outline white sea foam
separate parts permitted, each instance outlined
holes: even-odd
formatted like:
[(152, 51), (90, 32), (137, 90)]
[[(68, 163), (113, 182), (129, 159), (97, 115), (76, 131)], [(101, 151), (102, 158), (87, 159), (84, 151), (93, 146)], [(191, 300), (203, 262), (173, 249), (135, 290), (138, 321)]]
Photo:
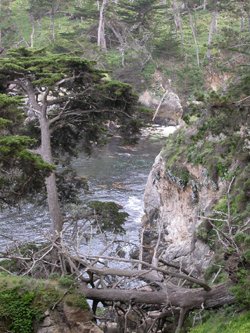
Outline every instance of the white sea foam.
[(133, 222), (140, 223), (141, 223), (141, 217), (143, 216), (144, 212), (144, 207), (142, 197), (141, 199), (137, 197), (133, 196), (130, 196), (127, 202), (124, 207), (125, 211), (126, 211), (131, 215), (133, 216)]
[(152, 127), (146, 128), (143, 131), (143, 135), (146, 136), (150, 135), (152, 137), (167, 137), (174, 132), (179, 127), (177, 126), (165, 126), (153, 125)]

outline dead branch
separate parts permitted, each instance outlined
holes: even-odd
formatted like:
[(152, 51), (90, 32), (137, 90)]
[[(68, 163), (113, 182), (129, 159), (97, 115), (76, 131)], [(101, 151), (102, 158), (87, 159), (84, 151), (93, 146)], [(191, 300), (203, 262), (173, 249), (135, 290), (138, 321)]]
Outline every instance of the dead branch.
[(178, 270), (179, 270), (184, 273), (190, 276), (192, 276), (192, 274), (185, 269), (179, 266), (178, 264), (174, 263), (170, 263), (166, 261), (161, 258), (160, 257), (159, 262), (160, 262), (167, 266), (175, 268)]
[[(69, 223), (55, 238), (42, 232), (46, 246), (30, 253), (30, 258), (27, 253), (23, 256), (18, 245), (13, 248), (1, 253), (1, 258), (16, 259), (21, 265), (21, 275), (34, 275), (39, 270), (39, 277), (43, 273), (45, 277), (54, 272), (61, 274), (71, 274), (77, 276), (72, 283), (80, 282), (79, 292), (84, 294), (86, 298), (92, 299), (96, 307), (98, 302), (115, 304), (116, 301), (122, 303), (122, 315), (125, 322), (125, 328), (128, 327), (133, 311), (137, 311), (137, 315), (141, 318), (140, 325), (147, 332), (155, 332), (163, 327), (167, 317), (171, 317), (171, 312), (175, 311), (175, 316), (178, 320), (178, 330), (182, 326), (186, 313), (193, 309), (215, 307), (235, 302), (230, 292), (231, 281), (216, 286), (210, 287), (203, 281), (194, 277), (187, 271), (175, 264), (168, 263), (161, 259), (157, 258), (157, 245), (154, 254), (154, 264), (150, 264), (142, 260), (120, 258), (115, 255), (110, 257), (107, 251), (112, 251), (117, 240), (118, 234), (110, 241), (106, 243), (98, 255), (91, 255), (90, 247), (86, 248), (86, 253), (82, 253), (79, 242), (75, 246), (71, 240), (68, 242), (64, 239), (72, 239), (67, 236), (73, 223)], [(161, 312), (155, 317), (150, 319), (142, 307), (148, 305), (160, 306)], [(203, 288), (188, 289), (171, 282), (173, 277), (176, 284), (176, 279), (186, 280)], [(118, 268), (113, 263), (126, 263), (126, 268)], [(162, 267), (158, 267), (158, 261), (164, 265), (173, 268), (169, 270)], [(160, 242), (161, 230), (159, 226), (158, 243)], [(139, 284), (138, 280), (146, 282), (147, 286)], [(80, 225), (81, 238), (84, 236)], [(78, 232), (73, 228), (73, 233)], [(64, 294), (59, 301), (63, 299)]]
[[(139, 260), (142, 261), (143, 255), (143, 240), (145, 228), (144, 226), (141, 231), (140, 245), (139, 256)], [(142, 269), (142, 265), (140, 263), (138, 266), (138, 270), (141, 270)]]
[[(243, 227), (238, 228), (237, 227), (235, 232), (233, 233), (234, 228), (233, 227), (232, 222), (235, 220), (231, 218), (231, 215), (230, 191), (235, 178), (235, 177), (233, 177), (228, 187), (226, 195), (227, 199), (227, 214), (220, 212), (216, 211), (216, 213), (227, 217), (228, 218), (222, 219), (218, 219), (210, 217), (201, 216), (197, 216), (200, 218), (208, 220), (208, 221), (216, 233), (219, 241), (225, 248), (231, 247), (235, 250), (238, 255), (238, 257), (242, 264), (243, 264), (242, 258), (244, 258), (244, 254), (245, 253), (241, 252), (234, 239), (235, 235), (236, 235), (240, 232), (244, 232), (248, 229), (248, 225), (250, 222), (250, 220), (244, 223)], [(222, 224), (227, 226), (227, 232), (224, 231), (213, 223), (214, 221), (222, 222), (224, 223)]]
[(158, 258), (157, 253), (159, 246), (161, 238), (162, 231), (163, 225), (162, 227), (162, 222), (160, 221), (158, 221), (158, 237), (156, 245), (154, 249), (154, 251), (152, 261), (152, 265), (157, 266), (158, 266)]
[(141, 291), (129, 290), (99, 289), (90, 289), (82, 284), (79, 288), (79, 291), (83, 293), (85, 297), (93, 300), (104, 301), (113, 301), (111, 302), (119, 301), (125, 303), (132, 301), (139, 304), (146, 304), (171, 305), (176, 307), (187, 308), (190, 310), (201, 307), (202, 302), (205, 308), (218, 307), (224, 304), (231, 304), (235, 302), (233, 295), (230, 292), (230, 287), (232, 283), (229, 280), (228, 282), (212, 287), (210, 291), (206, 291), (201, 288), (193, 289), (189, 289), (178, 287), (170, 283), (167, 284), (168, 292), (168, 296), (166, 293), (154, 291), (155, 292)]
[[(163, 273), (163, 274), (168, 276), (180, 278), (185, 279), (193, 283), (195, 283), (201, 286), (206, 290), (208, 291), (211, 289), (210, 288), (207, 284), (200, 280), (183, 274), (167, 270), (155, 266), (146, 262), (134, 259), (118, 258), (107, 256), (88, 256), (88, 259), (96, 259), (97, 257), (102, 259), (106, 259), (112, 261), (116, 261), (132, 263), (142, 264), (156, 271)], [(77, 260), (79, 260), (79, 258), (74, 258)]]
[(168, 90), (166, 90), (163, 95), (156, 110), (152, 119), (152, 121), (154, 121), (162, 104), (164, 100), (164, 99), (168, 93)]

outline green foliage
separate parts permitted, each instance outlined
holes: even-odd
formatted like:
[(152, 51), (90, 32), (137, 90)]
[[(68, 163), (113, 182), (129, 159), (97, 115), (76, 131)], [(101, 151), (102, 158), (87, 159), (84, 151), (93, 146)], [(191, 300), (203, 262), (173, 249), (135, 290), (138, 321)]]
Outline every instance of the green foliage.
[(119, 205), (114, 202), (107, 202), (93, 201), (89, 206), (93, 211), (95, 220), (93, 224), (95, 225), (99, 224), (102, 230), (107, 231), (111, 231), (117, 233), (121, 233), (125, 232), (124, 228), (122, 226), (128, 216), (128, 213), (124, 212), (119, 212), (120, 207), (119, 206)]
[[(6, 75), (8, 75), (8, 79), (18, 79), (19, 75), (11, 66), (16, 64), (20, 67), (18, 72), (25, 76), (26, 80), (30, 82), (38, 88), (49, 89), (51, 95), (57, 100), (55, 109), (51, 109), (48, 115), (50, 120), (59, 119), (53, 123), (52, 138), (52, 147), (54, 151), (58, 156), (64, 153), (75, 154), (77, 143), (80, 140), (84, 142), (83, 147), (89, 153), (91, 149), (91, 142), (103, 144), (108, 136), (107, 125), (107, 121), (116, 121), (120, 132), (124, 139), (131, 142), (137, 142), (140, 133), (140, 129), (143, 125), (144, 119), (149, 117), (143, 110), (138, 108), (138, 96), (133, 93), (130, 85), (122, 83), (118, 81), (106, 80), (107, 71), (96, 69), (94, 61), (89, 61), (74, 54), (62, 54), (58, 55), (52, 54), (43, 49), (29, 49), (22, 47), (21, 48), (8, 50), (8, 58), (0, 59), (0, 73), (2, 73), (2, 83), (7, 81)], [(67, 110), (62, 117), (58, 117), (61, 109), (65, 107), (67, 102)], [(78, 96), (80, 97), (68, 99), (65, 90), (73, 96)], [(76, 112), (77, 109), (78, 117), (72, 116), (72, 112)], [(84, 92), (91, 88), (91, 95)], [(58, 100), (60, 95), (65, 96)], [(72, 77), (78, 77), (73, 80)]]
[[(249, 308), (250, 306), (250, 286), (249, 271), (244, 269), (239, 269), (237, 272), (239, 279), (237, 283), (232, 287), (232, 291), (240, 307), (245, 307)], [(249, 250), (247, 253), (247, 257), (249, 258)]]
[(220, 177), (224, 177), (226, 175), (227, 171), (231, 164), (229, 161), (224, 162), (224, 163), (220, 160), (219, 160), (216, 165), (217, 170)]
[(147, 64), (142, 72), (143, 77), (146, 79), (149, 79), (147, 78), (152, 77), (152, 75), (155, 71), (155, 67), (152, 61)]
[[(215, 226), (214, 228), (208, 220), (201, 218), (202, 223), (198, 226), (197, 236), (209, 246), (214, 252), (213, 265), (206, 270), (204, 277), (211, 282), (216, 277), (216, 283), (224, 282), (229, 277), (236, 283), (233, 289), (237, 299), (245, 306), (249, 306), (249, 294), (243, 290), (249, 290), (249, 263), (250, 259), (249, 242), (247, 232), (237, 232), (249, 219), (250, 206), (249, 195), (250, 186), (249, 149), (245, 146), (249, 139), (248, 133), (250, 124), (248, 115), (248, 108), (238, 108), (230, 96), (221, 94), (216, 91), (209, 94), (203, 94), (203, 105), (195, 106), (189, 116), (193, 117), (199, 115), (194, 123), (189, 122), (189, 117), (185, 119), (188, 124), (168, 138), (163, 152), (166, 168), (166, 174), (171, 180), (181, 184), (181, 178), (185, 179), (187, 184), (193, 192), (193, 182), (199, 191), (200, 185), (199, 180), (190, 180), (190, 176), (185, 169), (188, 162), (191, 166), (201, 165), (202, 175), (202, 185), (208, 189), (217, 191), (222, 181), (227, 189), (230, 182), (235, 178), (231, 185), (229, 197), (231, 210), (230, 214), (233, 238), (230, 245), (226, 236), (224, 237), (222, 233), (229, 234), (229, 230), (226, 220), (228, 212), (228, 202), (224, 191), (212, 207), (213, 212), (208, 217), (212, 217), (211, 221)], [(220, 235), (226, 245), (224, 247), (216, 232), (215, 227), (222, 231)], [(245, 277), (241, 276), (242, 266), (247, 270)], [(236, 261), (235, 268), (230, 269), (230, 263)], [(222, 267), (220, 274), (216, 276), (218, 270)], [(240, 257), (236, 257), (239, 250)], [(202, 215), (202, 211), (197, 215)], [(247, 130), (242, 131), (243, 127)]]
[[(239, 52), (249, 54), (247, 29), (240, 29), (240, 7), (238, 1), (231, 1), (220, 10), (217, 18), (218, 32), (213, 34), (213, 42), (211, 46), (211, 59), (209, 63), (206, 56), (209, 30), (211, 22), (213, 7), (208, 4), (207, 10), (198, 9), (192, 17), (196, 16), (196, 35), (201, 65), (197, 67), (195, 46), (188, 15), (181, 15), (181, 23), (183, 35), (183, 43), (180, 37), (179, 27), (175, 26), (173, 17), (174, 13), (170, 2), (152, 1), (146, 0), (134, 1), (124, 0), (118, 4), (114, 1), (108, 1), (105, 7), (105, 28), (106, 53), (97, 44), (97, 38), (100, 13), (96, 2), (89, 0), (78, 2), (28, 0), (18, 1), (4, 1), (2, 5), (1, 17), (1, 39), (3, 47), (7, 50), (14, 45), (30, 46), (30, 36), (34, 25), (34, 47), (47, 47), (55, 53), (60, 53), (76, 51), (88, 58), (98, 60), (100, 66), (114, 70), (112, 76), (120, 79), (124, 82), (132, 83), (139, 91), (149, 87), (153, 79), (152, 72), (148, 73), (148, 64), (153, 60), (152, 70), (161, 69), (164, 74), (164, 83), (171, 77), (173, 85), (184, 95), (191, 96), (195, 90), (200, 91), (206, 82), (204, 78), (209, 78), (217, 62), (222, 59), (222, 70), (232, 72), (240, 72), (241, 77), (245, 76), (241, 86), (247, 91), (249, 77), (246, 73), (247, 67), (242, 60), (237, 62)], [(146, 79), (141, 75), (144, 71), (148, 74)], [(47, 84), (54, 80), (47, 78)], [(233, 59), (234, 52), (238, 52), (237, 56)], [(226, 63), (225, 58), (231, 59)], [(39, 22), (41, 30), (37, 27)], [(122, 51), (124, 59), (122, 64)], [(241, 88), (237, 87), (237, 91)]]
[(72, 284), (74, 279), (70, 276), (66, 275), (63, 275), (58, 281), (61, 286), (64, 287), (70, 287)]
[(8, 158), (12, 154), (16, 157), (20, 157), (25, 159), (26, 158), (30, 159), (28, 158), (31, 156), (28, 151), (24, 152), (24, 148), (29, 145), (33, 144), (35, 140), (22, 136), (24, 137), (6, 137), (1, 139), (0, 143), (1, 147), (0, 148), (0, 152), (2, 159)]
[(187, 125), (189, 125), (190, 121), (190, 119), (189, 115), (185, 115), (182, 119), (184, 120)]
[[(63, 295), (63, 289), (60, 289), (56, 283), (48, 283), (45, 281), (39, 280), (5, 277), (1, 273), (0, 280), (0, 318), (1, 322), (6, 324), (9, 332), (18, 333), (29, 333), (33, 332), (33, 324), (35, 320), (38, 321), (42, 319), (46, 310), (50, 309)], [(66, 304), (83, 309), (89, 309), (88, 303), (83, 295), (78, 293), (76, 289), (72, 286), (70, 292), (64, 296), (63, 300)], [(64, 287), (69, 287), (68, 283), (66, 284), (61, 282), (58, 283)], [(65, 281), (73, 281), (68, 277), (64, 276)]]
[(8, 131), (12, 134), (14, 134), (16, 130), (22, 123), (24, 116), (22, 109), (19, 107), (23, 105), (23, 100), (22, 96), (14, 96), (10, 97), (5, 94), (0, 94), (0, 128), (5, 129)]
[[(30, 152), (25, 148), (35, 141), (25, 136), (17, 137), (8, 136), (0, 139), (0, 154), (1, 168), (2, 172), (0, 176), (0, 185), (1, 199), (4, 203), (13, 204), (22, 197), (40, 189), (44, 186), (44, 180), (55, 168), (55, 167), (43, 161), (41, 157)], [(13, 170), (14, 172), (10, 173), (6, 173), (5, 170)]]
[(234, 238), (234, 240), (238, 246), (240, 246), (244, 244), (244, 240), (246, 239), (247, 235), (243, 233), (239, 232), (241, 233), (237, 233)]
[[(239, 134), (240, 127), (244, 126), (246, 117), (246, 109), (241, 109), (241, 116), (239, 117), (238, 111), (229, 97), (213, 92), (206, 98), (206, 104), (195, 108), (189, 116), (185, 116), (185, 120), (189, 126), (183, 131), (179, 132), (167, 140), (166, 148), (164, 154), (168, 169), (174, 163), (183, 163), (183, 159), (194, 165), (201, 164), (205, 167), (205, 171), (213, 183), (213, 187), (217, 188), (218, 179), (222, 180), (226, 179), (231, 180), (233, 175), (237, 177), (237, 187), (243, 191), (238, 199), (235, 191), (233, 196), (235, 200), (234, 206), (238, 200), (238, 210), (240, 205), (242, 206), (247, 204), (247, 199), (244, 193), (248, 193), (248, 178), (248, 170), (242, 173), (242, 171), (248, 158), (244, 147), (245, 145), (244, 137)], [(227, 174), (232, 164), (232, 158), (236, 158), (243, 162), (240, 169), (236, 169), (233, 173)], [(199, 114), (195, 122), (190, 124), (190, 116), (193, 117), (197, 114)], [(240, 179), (245, 181), (239, 186)]]
[[(138, 143), (139, 138), (141, 133), (140, 129), (144, 126), (141, 120), (137, 119), (126, 119), (121, 125), (119, 129), (119, 133), (121, 134), (123, 139), (122, 140), (123, 143), (126, 144), (134, 145), (134, 144)], [(149, 115), (147, 114), (145, 116), (147, 119)], [(144, 114), (144, 110), (139, 110), (142, 111)]]
[(58, 280), (59, 279), (59, 275), (57, 273), (53, 273), (49, 275), (48, 278), (49, 279), (54, 280)]
[(7, 52), (7, 58), (1, 59), (0, 66), (0, 71), (2, 74), (7, 73), (13, 77), (17, 77), (16, 71), (29, 75), (33, 83), (44, 87), (51, 86), (65, 77), (65, 75), (71, 75), (72, 69), (86, 71), (91, 69), (93, 73), (98, 72), (98, 70), (94, 70), (91, 65), (95, 63), (82, 58), (64, 54), (58, 55), (54, 55), (47, 52), (43, 49), (29, 49), (22, 47), (16, 49), (12, 49)]
[[(50, 156), (50, 147), (54, 156), (59, 158), (65, 154), (72, 156), (77, 156), (77, 148), (81, 149), (90, 154), (92, 145), (104, 144), (110, 136), (108, 128), (109, 122), (115, 122), (120, 135), (125, 142), (136, 143), (140, 135), (140, 130), (144, 122), (149, 116), (145, 109), (139, 108), (138, 96), (134, 94), (130, 85), (107, 79), (107, 71), (95, 68), (95, 61), (90, 61), (78, 56), (74, 53), (56, 55), (49, 52), (44, 48), (36, 49), (20, 47), (8, 51), (6, 57), (0, 59), (0, 90), (7, 92), (13, 80), (18, 83), (19, 91), (27, 95), (34, 110), (34, 117), (38, 119), (39, 127), (45, 131), (47, 125), (50, 126), (51, 144), (48, 148), (47, 156)], [(5, 173), (1, 179), (5, 202), (15, 204), (16, 197), (22, 197), (36, 189), (40, 191), (44, 184), (44, 179), (56, 168), (42, 161), (41, 157), (35, 155), (27, 150), (33, 144), (38, 145), (36, 140), (18, 136), (0, 139), (0, 161), (3, 160), (3, 168), (21, 171), (13, 174)], [(65, 185), (58, 178), (58, 184), (61, 185), (60, 196), (66, 200), (75, 198), (75, 186), (65, 189)], [(41, 141), (39, 130), (34, 129), (38, 122), (29, 122), (29, 129), (33, 128), (29, 134)], [(45, 125), (39, 115), (42, 111), (42, 104), (45, 109), (46, 115)], [(22, 81), (26, 81), (26, 86), (30, 87), (29, 94)], [(46, 154), (42, 149), (42, 155), (45, 159)], [(6, 190), (12, 186), (11, 191)], [(35, 101), (39, 99), (39, 104)], [(9, 195), (6, 199), (7, 192)]]
[[(245, 257), (248, 265), (250, 265), (250, 249), (247, 249), (245, 253), (244, 254)], [(245, 237), (245, 241), (246, 239), (248, 237)], [(249, 242), (249, 239), (248, 240)], [(246, 244), (246, 241), (245, 242)]]
[(177, 76), (175, 83), (176, 86), (182, 85), (182, 93), (186, 95), (184, 96), (188, 96), (190, 95), (195, 91), (200, 91), (202, 88), (204, 84), (204, 75), (201, 67), (197, 66), (197, 62), (196, 64), (194, 58), (193, 63), (185, 63), (177, 70), (175, 75)]
[(250, 329), (250, 313), (248, 312), (239, 316), (229, 316), (225, 314), (221, 314), (210, 316), (212, 317), (203, 324), (199, 326), (191, 328), (189, 332), (192, 333), (217, 333), (221, 332), (226, 333), (245, 333), (249, 331)]
[(77, 176), (77, 175), (76, 171), (69, 166), (70, 167), (65, 167), (59, 171), (59, 169), (56, 173), (56, 181), (60, 202), (65, 203), (79, 203), (78, 192), (79, 194), (79, 189), (83, 189), (86, 193), (89, 189), (89, 187), (86, 178)]
[(167, 171), (167, 173), (170, 179), (178, 184), (183, 188), (185, 188), (187, 185), (190, 179), (190, 174), (188, 170), (184, 165), (176, 163), (173, 163)]
[(12, 332), (19, 333), (29, 333), (33, 332), (33, 320), (35, 316), (35, 311), (30, 307), (31, 303), (34, 298), (34, 292), (29, 291), (29, 289), (24, 285), (16, 285), (12, 287), (5, 287), (2, 283), (0, 286), (0, 319), (8, 322), (8, 329)]
[[(225, 265), (225, 261), (221, 261), (216, 264), (212, 264), (206, 269), (204, 273), (204, 277), (206, 281), (212, 281), (212, 280), (219, 271), (221, 267), (223, 267)], [(222, 271), (218, 276), (216, 280), (216, 284), (221, 283), (224, 281), (225, 277), (225, 273), (222, 269)]]
[[(88, 309), (89, 307), (89, 306), (85, 297), (85, 296), (79, 293), (77, 293), (73, 299), (73, 301), (72, 305), (76, 307), (78, 307), (82, 309)], [(69, 305), (69, 301), (67, 301), (68, 306)]]
[(27, 148), (31, 148), (36, 141), (26, 136), (20, 136), (16, 135), (23, 122), (23, 113), (20, 107), (23, 105), (22, 98), (18, 96), (10, 97), (4, 94), (0, 94), (0, 127), (5, 130), (0, 135), (0, 162), (1, 166), (0, 177), (0, 182), (1, 204), (16, 204), (17, 200), (28, 195), (32, 192), (40, 190), (44, 185), (44, 179), (56, 168), (44, 162), (41, 157), (34, 154), (27, 150)]

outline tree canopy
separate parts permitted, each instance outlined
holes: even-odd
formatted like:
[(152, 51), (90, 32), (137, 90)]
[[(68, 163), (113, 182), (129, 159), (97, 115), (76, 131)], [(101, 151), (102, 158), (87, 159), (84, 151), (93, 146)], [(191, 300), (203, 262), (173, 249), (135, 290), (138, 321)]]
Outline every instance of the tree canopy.
[(32, 193), (37, 192), (44, 186), (44, 179), (51, 173), (54, 168), (53, 166), (43, 161), (41, 157), (36, 155), (27, 149), (37, 141), (26, 136), (20, 136), (16, 135), (23, 122), (22, 102), (20, 97), (10, 97), (4, 94), (0, 94), (0, 166), (0, 205), (16, 205), (20, 199)]
[[(115, 122), (120, 134), (123, 138), (132, 142), (136, 141), (140, 132), (142, 116), (146, 114), (144, 110), (140, 108), (137, 102), (138, 97), (133, 93), (131, 85), (109, 80), (106, 70), (95, 69), (95, 62), (81, 58), (74, 54), (63, 54), (59, 55), (51, 54), (44, 49), (35, 50), (35, 49), (18, 48), (9, 51), (6, 58), (0, 59), (0, 92), (5, 93), (12, 93), (16, 95), (22, 95), (28, 98), (28, 103), (23, 106), (30, 115), (38, 121), (40, 130), (40, 145), (36, 151), (46, 163), (53, 164), (53, 152), (60, 153), (76, 154), (75, 149), (78, 142), (82, 141), (84, 147), (89, 153), (91, 145), (106, 140), (109, 135), (108, 128), (108, 122)], [(62, 223), (54, 172), (46, 180), (49, 206), (54, 231), (61, 231)]]

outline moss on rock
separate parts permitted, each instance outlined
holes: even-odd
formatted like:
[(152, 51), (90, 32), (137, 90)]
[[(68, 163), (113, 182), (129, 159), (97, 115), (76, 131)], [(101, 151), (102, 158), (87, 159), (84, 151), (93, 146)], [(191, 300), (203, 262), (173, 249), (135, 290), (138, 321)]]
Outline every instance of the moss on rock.
[(51, 309), (56, 305), (60, 309), (59, 313), (64, 310), (64, 316), (71, 318), (78, 318), (78, 321), (83, 321), (84, 317), (88, 321), (92, 319), (92, 315), (84, 295), (80, 294), (74, 286), (71, 286), (66, 294), (64, 289), (57, 280), (39, 280), (16, 277), (9, 277), (2, 274), (0, 276), (0, 332), (6, 332), (6, 328), (9, 332), (18, 333), (29, 333), (34, 332), (34, 327), (38, 327), (40, 321), (41, 323), (46, 316), (46, 312)]

